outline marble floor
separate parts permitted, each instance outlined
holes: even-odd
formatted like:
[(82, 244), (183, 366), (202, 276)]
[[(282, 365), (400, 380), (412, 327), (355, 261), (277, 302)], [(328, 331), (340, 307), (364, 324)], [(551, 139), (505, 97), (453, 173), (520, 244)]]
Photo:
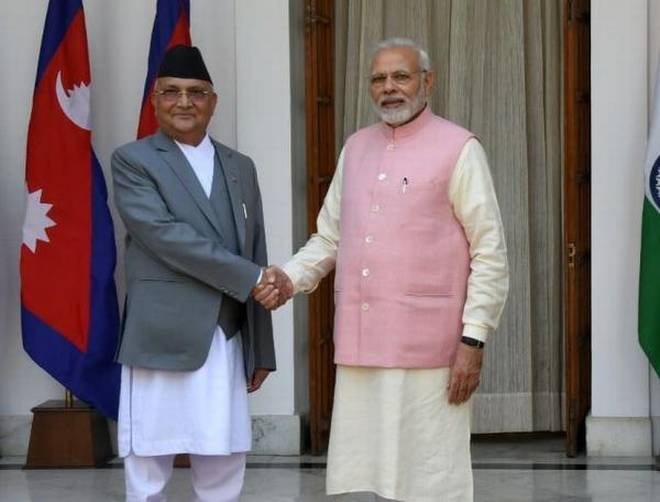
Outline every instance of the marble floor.
[[(472, 447), (475, 491), (475, 501), (502, 502), (556, 501), (633, 502), (660, 502), (660, 471), (655, 470), (653, 458), (566, 458), (563, 452), (563, 443), (560, 437), (516, 439), (517, 440), (484, 438), (475, 440)], [(23, 457), (2, 457), (0, 461), (0, 502), (94, 502), (123, 500), (123, 472), (121, 462), (113, 461), (106, 467), (94, 469), (58, 470), (22, 470)], [(324, 496), (325, 459), (321, 457), (275, 457), (251, 456), (249, 459), (242, 502), (314, 502), (334, 499)], [(168, 490), (168, 501), (188, 501), (191, 497), (189, 470), (176, 468)], [(344, 501), (367, 502), (373, 499), (366, 493), (340, 499)]]

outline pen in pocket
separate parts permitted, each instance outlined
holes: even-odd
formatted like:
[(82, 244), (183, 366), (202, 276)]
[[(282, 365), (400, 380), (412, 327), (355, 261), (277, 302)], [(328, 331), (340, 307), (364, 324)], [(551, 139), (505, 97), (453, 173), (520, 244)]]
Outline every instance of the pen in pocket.
[(405, 195), (408, 185), (408, 181), (407, 177), (403, 177), (402, 182), (402, 193), (404, 193)]

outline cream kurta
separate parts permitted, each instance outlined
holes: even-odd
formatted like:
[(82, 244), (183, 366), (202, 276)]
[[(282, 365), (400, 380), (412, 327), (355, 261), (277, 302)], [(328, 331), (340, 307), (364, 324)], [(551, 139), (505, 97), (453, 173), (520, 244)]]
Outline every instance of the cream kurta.
[[(450, 373), (450, 368), (424, 369), (370, 368), (339, 365), (337, 372), (327, 471), (327, 493), (334, 494), (361, 491), (371, 491), (387, 498), (409, 502), (445, 501), (467, 502), (472, 500), (472, 477), (469, 449), (470, 421), (470, 402), (455, 407), (448, 405), (446, 387)], [(476, 139), (470, 139), (462, 149), (451, 178), (448, 195), (456, 217), (463, 227), (470, 246), (470, 272), (463, 315), (463, 335), (484, 341), (499, 322), (508, 288), (506, 255), (506, 249), (499, 209), (484, 150)], [(317, 220), (318, 231), (284, 267), (298, 291), (311, 292), (334, 267), (339, 246), (343, 161), (342, 151), (334, 177)]]
[[(120, 457), (132, 453), (142, 456), (188, 453), (204, 455), (227, 455), (232, 453), (249, 451), (251, 447), (251, 422), (248, 405), (247, 389), (240, 336), (236, 335), (228, 341), (220, 327), (216, 326), (207, 360), (198, 370), (186, 372), (165, 371), (123, 366), (122, 371), (118, 428), (118, 447)], [(207, 135), (197, 147), (177, 143), (190, 164), (207, 196), (211, 195), (215, 150)]]
[(354, 492), (372, 492), (389, 499), (408, 502), (468, 502), (472, 500), (472, 475), (469, 449), (470, 431), (470, 402), (457, 406), (447, 404), (448, 368), (427, 369), (375, 368), (337, 366), (335, 393), (328, 454), (326, 490), (329, 495)]

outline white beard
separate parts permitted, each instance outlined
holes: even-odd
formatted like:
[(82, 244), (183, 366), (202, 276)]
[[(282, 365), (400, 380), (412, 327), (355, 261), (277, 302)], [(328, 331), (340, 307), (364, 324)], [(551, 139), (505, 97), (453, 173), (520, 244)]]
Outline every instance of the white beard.
[(372, 102), (373, 108), (382, 120), (389, 125), (395, 127), (403, 124), (407, 122), (419, 112), (426, 104), (426, 91), (423, 85), (421, 85), (419, 91), (412, 99), (404, 98), (404, 102), (400, 107), (393, 109), (388, 109), (383, 107), (378, 103)]

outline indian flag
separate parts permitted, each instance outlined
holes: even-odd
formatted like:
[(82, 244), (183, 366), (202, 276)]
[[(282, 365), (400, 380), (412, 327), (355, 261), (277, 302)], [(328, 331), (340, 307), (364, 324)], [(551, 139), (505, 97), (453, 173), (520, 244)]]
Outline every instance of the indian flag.
[(660, 78), (657, 78), (654, 96), (654, 104), (649, 137), (644, 179), (645, 183), (645, 197), (643, 209), (639, 301), (639, 341), (656, 372), (660, 377)]

